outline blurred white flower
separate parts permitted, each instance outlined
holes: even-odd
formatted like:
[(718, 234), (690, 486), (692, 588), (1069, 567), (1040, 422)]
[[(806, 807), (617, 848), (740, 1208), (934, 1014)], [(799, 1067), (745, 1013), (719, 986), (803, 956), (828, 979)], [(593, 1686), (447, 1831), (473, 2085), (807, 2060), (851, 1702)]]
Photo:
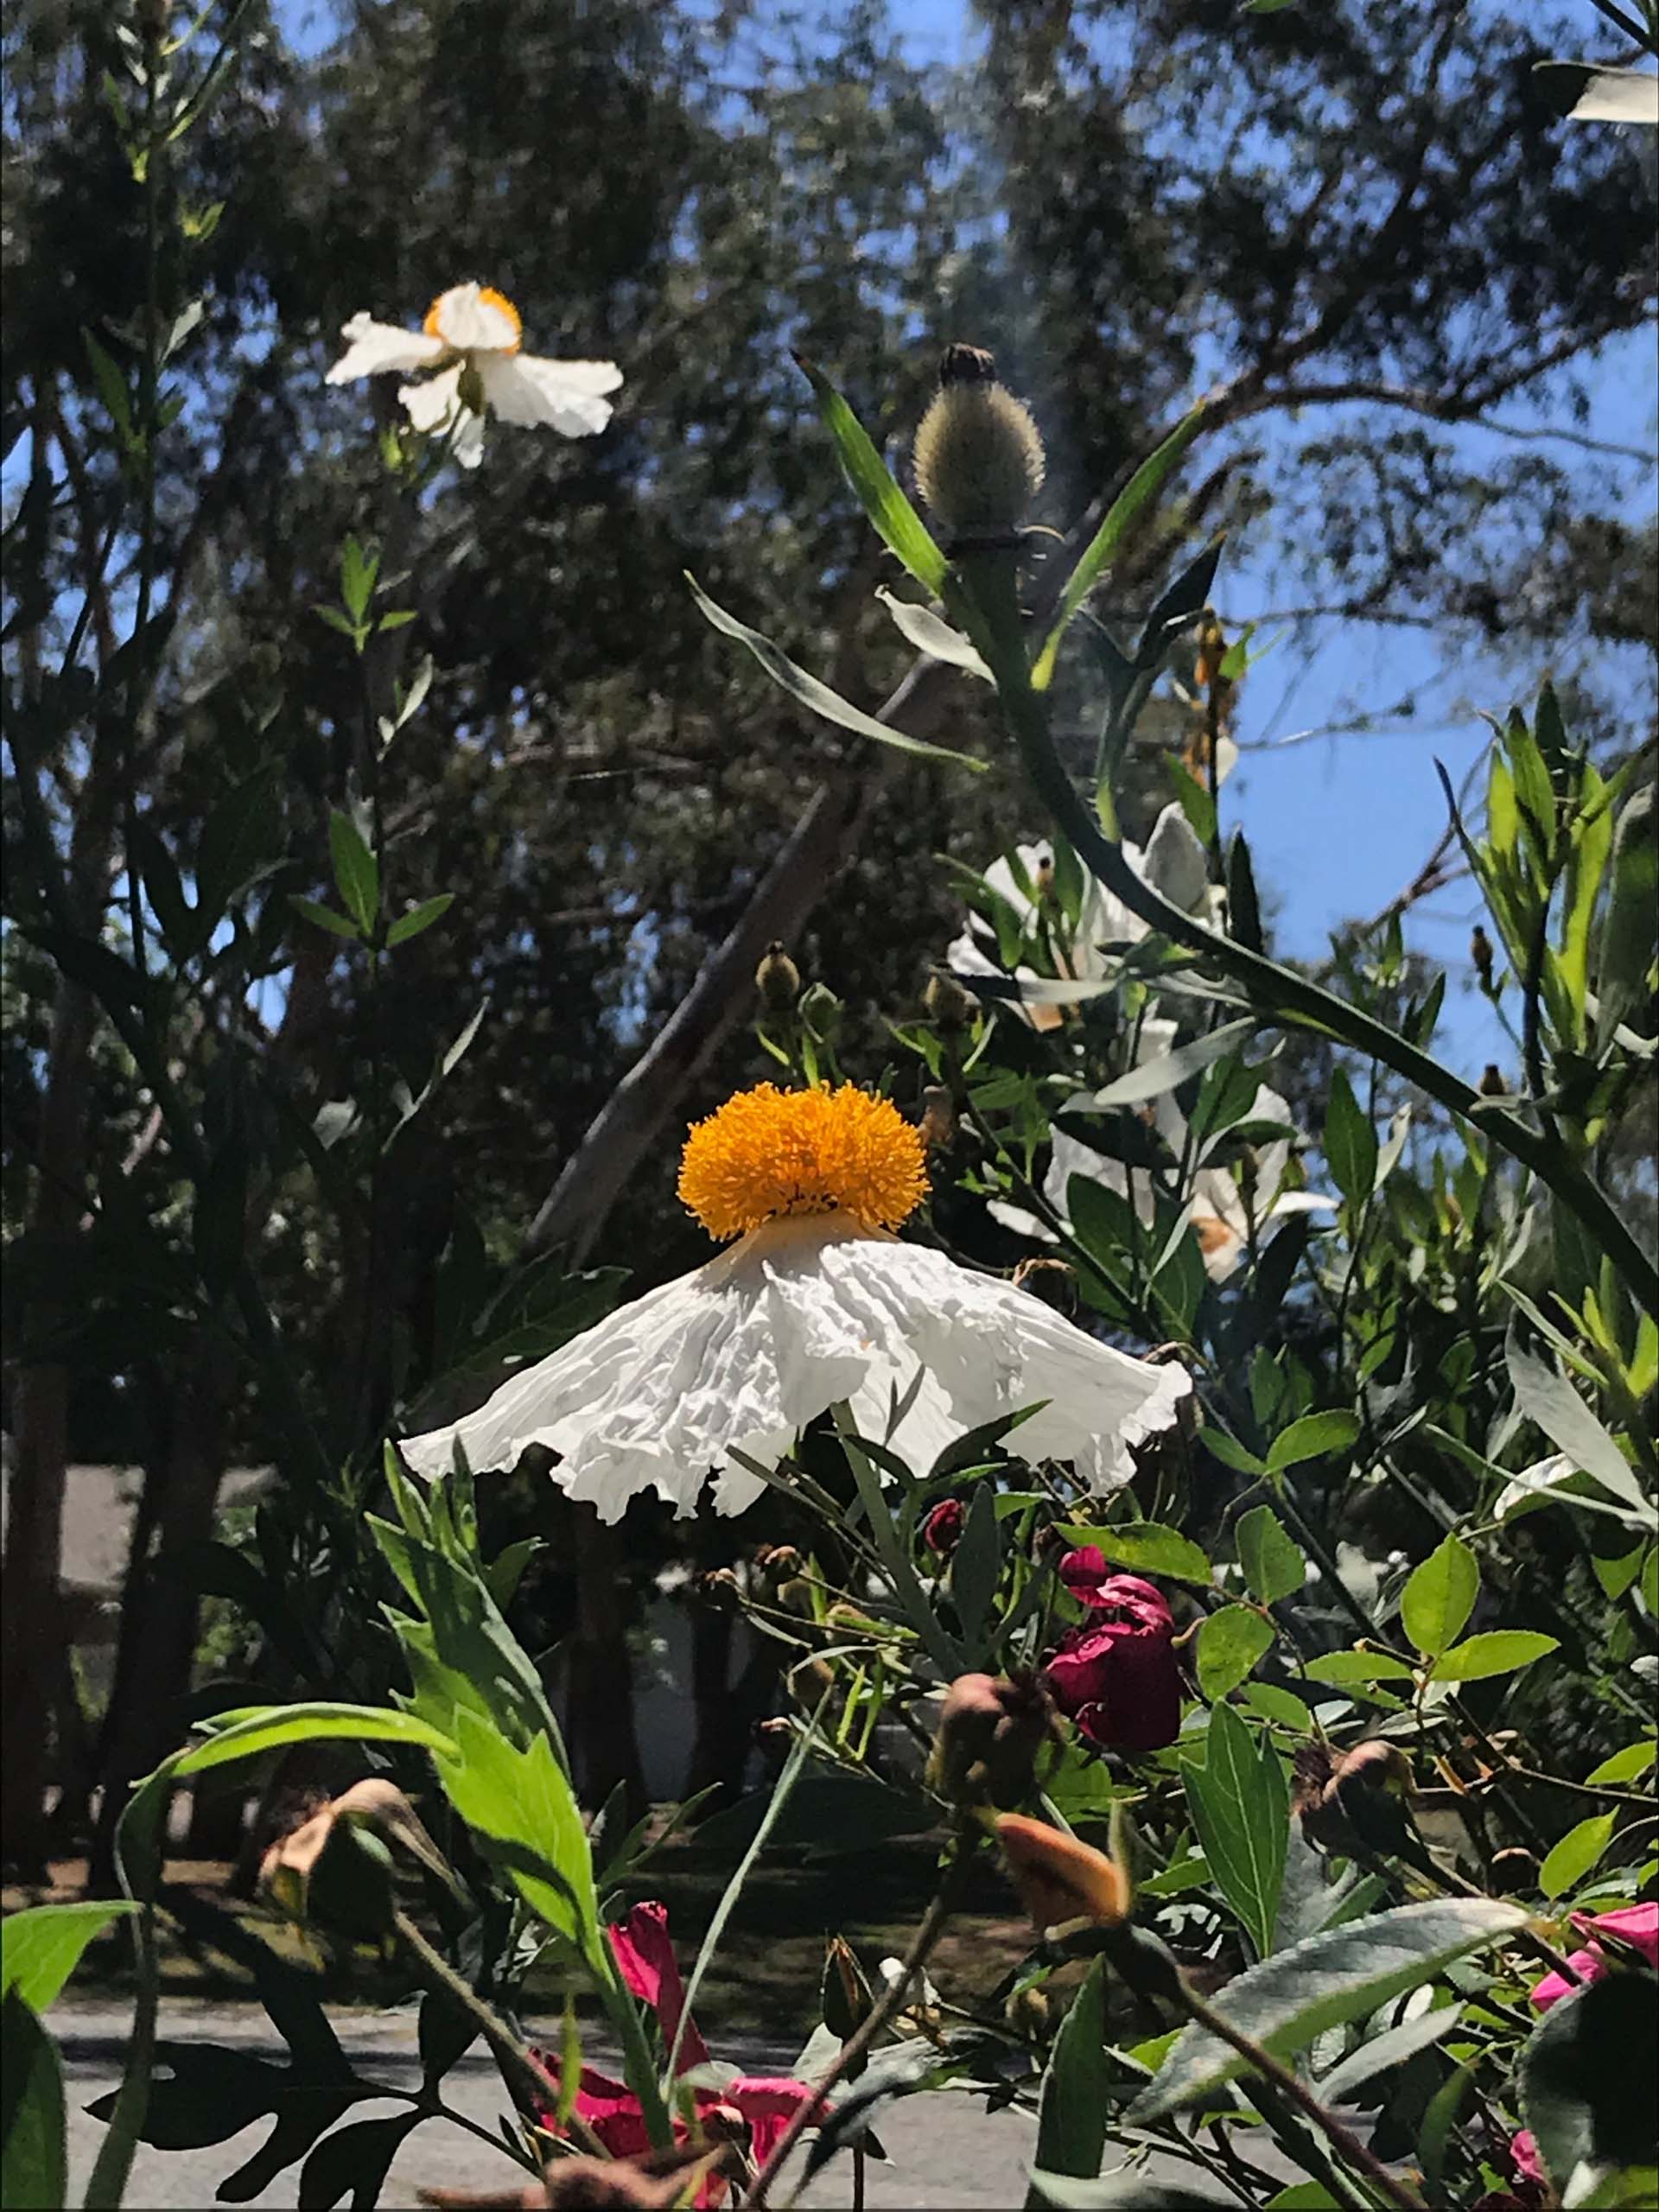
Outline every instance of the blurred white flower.
[(1569, 119), (1659, 126), (1659, 76), (1625, 69), (1594, 70), (1589, 76), (1584, 90), (1570, 113)]
[[(1135, 874), (1182, 911), (1211, 920), (1220, 896), (1208, 881), (1206, 851), (1179, 805), (1173, 803), (1160, 812), (1145, 849), (1128, 839), (1122, 845), (1122, 856)], [(1067, 951), (1054, 946), (1058, 982), (1097, 982), (1109, 973), (1108, 947), (1136, 944), (1150, 933), (1147, 925), (1095, 877), (1085, 876), (1078, 918)], [(999, 858), (984, 871), (984, 881), (1011, 909), (1030, 944), (1046, 918), (1052, 933), (1061, 920), (1058, 902), (1050, 893), (1055, 868), (1052, 848), (1043, 842), (1016, 848), (1018, 861), (1036, 898), (1020, 889), (1008, 858)], [(994, 927), (975, 914), (947, 950), (946, 965), (959, 976), (1006, 976)], [(1064, 1020), (1063, 992), (1046, 1000), (1044, 987), (1051, 980), (1024, 963), (1014, 969), (1012, 977), (1024, 988), (1020, 1000), (1008, 1002), (1021, 1019), (1040, 1030), (1053, 1029)]]
[[(1236, 1269), (1249, 1246), (1253, 1220), (1258, 1235), (1270, 1220), (1300, 1212), (1335, 1211), (1337, 1201), (1325, 1195), (1284, 1186), (1294, 1148), (1289, 1107), (1281, 1094), (1260, 1085), (1243, 1121), (1282, 1126), (1287, 1133), (1252, 1147), (1249, 1156), (1253, 1173), (1243, 1180), (1230, 1166), (1198, 1165), (1187, 1207), (1211, 1281), (1223, 1281)], [(1134, 1203), (1137, 1219), (1149, 1226), (1156, 1215), (1153, 1171), (1130, 1171), (1123, 1161), (1100, 1154), (1057, 1120), (1053, 1125), (1051, 1160), (1042, 1193), (1063, 1220), (1069, 1220), (1069, 1190), (1074, 1176), (1086, 1176)], [(1144, 1115), (1178, 1162), (1185, 1157), (1190, 1131), (1171, 1088), (1147, 1103)], [(1136, 1064), (1148, 1066), (1174, 1049), (1176, 1025), (1154, 1018), (1142, 1023)], [(993, 1200), (989, 1210), (1004, 1225), (1043, 1242), (1056, 1241), (1045, 1224), (1026, 1210)]]
[(964, 1430), (1034, 1404), (1039, 1409), (1007, 1435), (1007, 1449), (1026, 1460), (1066, 1459), (1096, 1494), (1108, 1495), (1131, 1479), (1134, 1444), (1174, 1422), (1191, 1385), (1178, 1367), (1149, 1365), (1106, 1345), (1007, 1280), (965, 1269), (940, 1251), (891, 1233), (926, 1193), (921, 1138), (889, 1103), (854, 1089), (782, 1092), (768, 1084), (739, 1095), (690, 1133), (682, 1167), (679, 1194), (714, 1236), (738, 1240), (705, 1267), (642, 1296), (507, 1382), (475, 1414), (402, 1445), (410, 1467), (429, 1477), (447, 1471), (458, 1442), (474, 1469), (509, 1468), (532, 1442), (559, 1454), (553, 1479), (613, 1522), (650, 1487), (689, 1516), (711, 1476), (718, 1510), (736, 1514), (754, 1503), (798, 1433), (831, 1406), (846, 1402), (861, 1431), (925, 1471)]
[(592, 360), (557, 361), (522, 353), (520, 315), (511, 302), (493, 288), (468, 283), (447, 290), (433, 302), (418, 333), (378, 321), (365, 313), (355, 314), (342, 327), (347, 350), (328, 372), (327, 381), (336, 385), (372, 375), (436, 372), (421, 382), (400, 385), (398, 396), (413, 427), (427, 434), (455, 434), (454, 457), (465, 466), (476, 466), (483, 448), (480, 408), (514, 425), (545, 425), (570, 438), (602, 431), (613, 411), (606, 395), (620, 387), (623, 375), (613, 362)]

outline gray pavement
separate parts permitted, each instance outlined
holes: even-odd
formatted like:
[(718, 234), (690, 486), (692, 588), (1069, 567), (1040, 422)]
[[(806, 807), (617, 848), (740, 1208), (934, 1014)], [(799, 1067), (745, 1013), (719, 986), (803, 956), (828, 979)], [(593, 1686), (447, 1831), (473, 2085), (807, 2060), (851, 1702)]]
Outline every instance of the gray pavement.
[[(940, 2092), (918, 2094), (892, 2106), (879, 2123), (890, 2164), (869, 2163), (866, 2201), (874, 2212), (899, 2212), (899, 2208), (955, 2208), (977, 2212), (1022, 2204), (1034, 2129), (1030, 2119), (1011, 2110), (988, 2115), (982, 2096)], [(65, 2004), (55, 2009), (49, 2022), (63, 2049), (69, 2117), (70, 2202), (79, 2203), (104, 2130), (84, 2109), (118, 2082), (130, 2022), (127, 2007)], [(448, 2122), (432, 2120), (414, 2128), (397, 2152), (378, 2202), (388, 2209), (415, 2207), (422, 2186), (485, 2190), (511, 2186), (523, 2176), (505, 2156)], [(213, 2206), (219, 2186), (258, 2149), (274, 2126), (269, 2116), (224, 2143), (194, 2151), (163, 2152), (140, 2145), (126, 2203), (135, 2212)], [(413, 2012), (334, 2014), (336, 2031), (359, 2071), (396, 2089), (419, 2083)], [(232, 2045), (280, 2063), (285, 2054), (268, 2022), (256, 2007), (173, 2000), (163, 2005), (162, 2027), (168, 2039)], [(473, 2052), (446, 2078), (446, 2101), (492, 2133), (508, 2107), (493, 2063)], [(815, 2208), (849, 2204), (849, 2162), (843, 2158), (820, 2177), (801, 2201)], [(260, 2209), (298, 2205), (298, 2162), (257, 2194), (236, 2200)], [(783, 2071), (793, 2052), (723, 2047), (722, 2055), (753, 2071)], [(353, 2106), (345, 2122), (392, 2118), (408, 2107), (391, 2101)]]

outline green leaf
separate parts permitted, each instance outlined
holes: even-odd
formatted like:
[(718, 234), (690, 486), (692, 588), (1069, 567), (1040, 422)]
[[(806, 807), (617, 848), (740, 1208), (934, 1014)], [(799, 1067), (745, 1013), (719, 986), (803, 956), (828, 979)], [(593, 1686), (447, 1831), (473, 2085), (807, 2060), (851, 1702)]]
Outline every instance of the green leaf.
[(950, 1562), (950, 1592), (955, 1602), (963, 1643), (970, 1666), (976, 1665), (991, 1652), (988, 1628), (1002, 1559), (993, 1484), (985, 1480), (976, 1486), (961, 1540)]
[(100, 397), (111, 417), (119, 445), (124, 449), (130, 449), (134, 443), (130, 399), (125, 378), (109, 353), (87, 329), (82, 328), (82, 340)]
[(1303, 1587), (1306, 1575), (1306, 1560), (1269, 1506), (1259, 1505), (1241, 1516), (1236, 1533), (1237, 1556), (1251, 1592), (1264, 1605), (1270, 1605)]
[(804, 709), (856, 733), (916, 756), (947, 762), (982, 774), (989, 765), (962, 753), (916, 739), (865, 714), (796, 664), (762, 635), (725, 612), (704, 593), (688, 571), (685, 575), (699, 610), (714, 628), (745, 645), (775, 683)]
[(1033, 690), (1044, 690), (1052, 681), (1063, 636), (1143, 509), (1154, 499), (1180, 458), (1205, 423), (1205, 409), (1195, 409), (1140, 467), (1114, 502), (1068, 578), (1055, 620), (1032, 669), (1031, 682)]
[(1463, 2008), (1456, 2004), (1421, 2013), (1378, 2035), (1367, 2037), (1318, 2082), (1318, 2094), (1327, 2107), (1347, 2100), (1353, 2089), (1441, 2040), (1459, 2024)]
[(1517, 2076), (1522, 2113), (1552, 2180), (1576, 2202), (1622, 2168), (1652, 2167), (1659, 2158), (1659, 1990), (1652, 1974), (1616, 1973), (1550, 2007), (1522, 2050)]
[(1361, 1425), (1357, 1415), (1347, 1410), (1337, 1409), (1301, 1416), (1274, 1439), (1269, 1447), (1266, 1464), (1268, 1473), (1275, 1473), (1307, 1460), (1345, 1452), (1357, 1440)]
[(1207, 1421), (1200, 1432), (1200, 1440), (1208, 1452), (1224, 1465), (1238, 1472), (1258, 1477), (1266, 1473), (1266, 1463), (1225, 1431), (1219, 1428), (1211, 1421)]
[(1478, 1589), (1478, 1568), (1473, 1553), (1454, 1535), (1448, 1534), (1433, 1554), (1415, 1569), (1407, 1583), (1402, 1599), (1402, 1618), (1408, 1635), (1419, 1651), (1432, 1658), (1447, 1650), (1456, 1640), (1473, 1608)]
[(55, 2044), (35, 2014), (15, 1989), (8, 1989), (0, 2001), (0, 2204), (20, 2212), (63, 2207), (67, 2200), (65, 2094), (61, 2061)]
[(1553, 1899), (1573, 1889), (1597, 1864), (1611, 1840), (1618, 1816), (1613, 1811), (1585, 1818), (1558, 1840), (1547, 1854), (1539, 1872), (1539, 1887), (1544, 1896)]
[(1118, 1106), (1139, 1103), (1169, 1092), (1249, 1039), (1259, 1027), (1254, 1018), (1245, 1018), (1223, 1025), (1213, 1031), (1128, 1071), (1084, 1102), (1071, 1102), (1073, 1113), (1099, 1113)]
[(936, 597), (942, 595), (947, 573), (946, 558), (887, 467), (851, 409), (815, 365), (798, 354), (794, 360), (810, 383), (819, 413), (835, 444), (844, 474), (874, 528), (909, 572)]
[(1316, 1682), (1340, 1687), (1389, 1680), (1410, 1679), (1414, 1670), (1406, 1662), (1389, 1655), (1352, 1649), (1324, 1654), (1308, 1662), (1305, 1672)]
[(30, 2011), (42, 2015), (56, 1999), (87, 1946), (118, 1918), (137, 1910), (129, 1900), (101, 1900), (40, 1905), (11, 1912), (0, 1925), (0, 1993), (15, 1988)]
[(1095, 1545), (1111, 1563), (1141, 1573), (1158, 1574), (1210, 1587), (1213, 1580), (1211, 1563), (1201, 1548), (1175, 1529), (1156, 1522), (1135, 1522), (1102, 1527), (1077, 1524), (1067, 1526), (1063, 1532), (1072, 1545)]
[(969, 639), (931, 610), (914, 602), (903, 601), (882, 586), (876, 594), (901, 633), (918, 652), (989, 682), (993, 681), (992, 673)]
[(1438, 1681), (1471, 1681), (1515, 1671), (1559, 1648), (1558, 1639), (1541, 1633), (1517, 1630), (1501, 1630), (1478, 1634), (1437, 1656), (1430, 1670), (1430, 1679)]
[[(1188, 2183), (1152, 2172), (1143, 2164), (1121, 2167), (1092, 2178), (1075, 2177), (1033, 2168), (1027, 2205), (1054, 2205), (1065, 2212), (1198, 2212), (1199, 2203)], [(1205, 2207), (1222, 2201), (1206, 2196)]]
[[(1522, 1929), (1529, 1916), (1519, 1907), (1499, 1900), (1460, 1898), (1408, 1905), (1347, 1923), (1304, 1940), (1229, 1983), (1217, 2003), (1231, 2024), (1282, 2059), (1306, 2047), (1325, 2030), (1373, 2013), (1392, 1999), (1431, 1980), (1454, 1960)], [(1125, 2116), (1131, 2126), (1144, 2126), (1201, 2098), (1247, 2069), (1247, 2061), (1196, 2023), (1185, 2029), (1156, 2077)]]
[(218, 1731), (179, 1756), (173, 1770), (180, 1778), (288, 1745), (321, 1739), (398, 1742), (418, 1745), (441, 1754), (454, 1755), (456, 1746), (448, 1735), (412, 1713), (327, 1701), (240, 1709), (218, 1716)]
[(1655, 1504), (1645, 1497), (1635, 1471), (1613, 1440), (1560, 1370), (1525, 1346), (1512, 1325), (1506, 1347), (1506, 1360), (1516, 1404), (1580, 1470), (1613, 1495), (1638, 1510), (1651, 1523)]
[(1197, 1672), (1199, 1688), (1206, 1700), (1224, 1699), (1248, 1676), (1274, 1641), (1274, 1627), (1260, 1612), (1243, 1605), (1231, 1605), (1207, 1616), (1200, 1627), (1197, 1644)]
[(1262, 952), (1264, 943), (1259, 899), (1249, 846), (1242, 830), (1234, 834), (1227, 855), (1228, 918), (1230, 935), (1252, 951)]
[(1338, 1067), (1331, 1077), (1324, 1137), (1324, 1150), (1333, 1177), (1344, 1198), (1356, 1206), (1369, 1198), (1375, 1186), (1379, 1147), (1373, 1122), (1358, 1104), (1346, 1073)]
[(1204, 1767), (1183, 1759), (1182, 1777), (1198, 1837), (1217, 1883), (1263, 1959), (1271, 1950), (1284, 1872), (1288, 1829), (1288, 1789), (1284, 1770), (1269, 1742), (1259, 1742), (1249, 1726), (1224, 1704), (1216, 1704), (1211, 1710)]
[(340, 567), (341, 601), (353, 623), (360, 626), (365, 616), (379, 569), (380, 559), (378, 550), (365, 550), (353, 536), (347, 536), (341, 550)]
[(340, 810), (330, 810), (329, 841), (337, 885), (346, 908), (365, 934), (372, 931), (379, 905), (379, 874), (378, 862), (351, 816)]
[[(1106, 2141), (1108, 2104), (1104, 2092), (1105, 1999), (1105, 1960), (1096, 1959), (1058, 2031), (1039, 2093), (1035, 2166), (1046, 2176), (1059, 2175), (1088, 2180), (1098, 2176)], [(1026, 2201), (1028, 2208), (1041, 2204), (1045, 2196), (1034, 2179)]]
[(1659, 1745), (1650, 1738), (1627, 1746), (1599, 1763), (1586, 1777), (1586, 1783), (1621, 1783), (1638, 1778), (1655, 1761)]
[(421, 902), (392, 924), (387, 933), (386, 942), (388, 948), (398, 946), (420, 934), (442, 918), (454, 902), (454, 893), (444, 893)]

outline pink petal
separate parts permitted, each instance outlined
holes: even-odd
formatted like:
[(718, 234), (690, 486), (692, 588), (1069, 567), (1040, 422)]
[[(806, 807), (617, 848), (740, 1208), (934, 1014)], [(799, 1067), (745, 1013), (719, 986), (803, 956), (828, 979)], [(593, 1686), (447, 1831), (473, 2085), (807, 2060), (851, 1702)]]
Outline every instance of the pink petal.
[[(1573, 1994), (1578, 1986), (1559, 1973), (1553, 1972), (1542, 1979), (1530, 1992), (1530, 2003), (1540, 2012), (1546, 2011), (1563, 1999)], [(1569, 1955), (1568, 1962), (1587, 1985), (1605, 1977), (1607, 1969), (1605, 1959), (1598, 1949), (1579, 1949)]]
[[(1650, 1965), (1659, 1970), (1659, 1902), (1649, 1902), (1616, 1910), (1589, 1921), (1588, 1926), (1596, 1931), (1611, 1936), (1637, 1949)], [(1584, 1928), (1584, 1916), (1575, 1915), (1575, 1925)]]
[(799, 2107), (817, 2101), (817, 2093), (807, 2085), (789, 2077), (739, 2077), (723, 2091), (723, 2101), (736, 2107), (750, 2126), (753, 2158), (757, 2164), (765, 2163)]
[(1509, 2146), (1510, 2153), (1518, 2176), (1523, 2180), (1543, 2185), (1547, 2178), (1540, 2158), (1535, 2137), (1529, 2131), (1521, 2131), (1512, 2138)]
[[(684, 2010), (684, 1988), (668, 1934), (666, 1905), (658, 1900), (635, 1904), (625, 1923), (611, 1925), (608, 1933), (619, 1969), (628, 1989), (657, 2013), (666, 2046), (672, 2048)], [(710, 2054), (694, 2024), (688, 2021), (681, 2045), (680, 2072), (707, 2063)]]

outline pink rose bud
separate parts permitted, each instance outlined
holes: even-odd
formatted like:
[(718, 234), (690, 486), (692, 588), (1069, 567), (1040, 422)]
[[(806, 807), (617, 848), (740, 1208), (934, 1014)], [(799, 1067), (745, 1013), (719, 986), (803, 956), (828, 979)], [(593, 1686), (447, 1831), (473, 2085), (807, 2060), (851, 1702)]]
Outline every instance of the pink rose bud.
[(959, 1499), (947, 1498), (934, 1507), (923, 1522), (922, 1537), (926, 1547), (936, 1554), (947, 1555), (955, 1550), (961, 1539), (966, 1522), (966, 1510)]

